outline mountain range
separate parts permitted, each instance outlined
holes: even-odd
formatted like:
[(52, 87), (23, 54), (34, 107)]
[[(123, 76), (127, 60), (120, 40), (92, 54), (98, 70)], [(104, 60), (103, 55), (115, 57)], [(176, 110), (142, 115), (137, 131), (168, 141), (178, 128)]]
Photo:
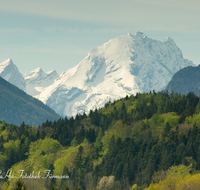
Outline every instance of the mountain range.
[[(36, 69), (30, 73), (23, 76), (25, 81), (26, 91), (29, 94), (37, 98), (49, 106), (61, 115), (65, 115), (69, 116), (84, 112), (88, 113), (92, 109), (99, 108), (105, 105), (109, 101), (113, 101), (127, 95), (135, 94), (138, 92), (148, 92), (153, 90), (158, 91), (163, 90), (176, 72), (185, 67), (194, 65), (191, 61), (184, 59), (181, 51), (176, 45), (172, 39), (168, 37), (164, 41), (160, 41), (149, 38), (142, 32), (138, 32), (134, 35), (130, 34), (120, 36), (109, 41), (101, 46), (91, 49), (86, 57), (78, 65), (59, 75), (55, 70), (47, 73), (43, 72), (41, 68)], [(4, 71), (6, 69), (1, 69), (0, 77)], [(22, 84), (21, 85), (17, 84), (21, 89), (24, 88)], [(7, 62), (12, 62), (9, 58)]]
[(26, 82), (23, 76), (19, 71), (17, 67), (10, 58), (4, 61), (4, 62), (0, 64), (0, 76), (6, 80), (7, 81), (16, 86), (22, 90), (25, 91), (26, 89)]

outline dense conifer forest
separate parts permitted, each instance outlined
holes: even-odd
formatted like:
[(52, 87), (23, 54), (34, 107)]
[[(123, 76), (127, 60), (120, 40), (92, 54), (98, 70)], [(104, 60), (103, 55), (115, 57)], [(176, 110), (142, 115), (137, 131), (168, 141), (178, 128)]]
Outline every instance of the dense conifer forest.
[[(63, 118), (53, 122), (47, 120), (46, 122), (38, 126), (30, 126), (23, 123), (19, 126), (8, 124), (3, 121), (0, 124), (0, 168), (2, 172), (0, 175), (0, 184), (3, 188), (8, 189), (15, 188), (21, 184), (24, 189), (79, 189), (83, 190), (124, 189), (160, 189), (172, 181), (181, 180), (186, 181), (193, 180), (193, 184), (200, 179), (198, 172), (200, 169), (200, 102), (199, 97), (190, 92), (186, 95), (162, 93), (163, 92), (154, 92), (132, 95), (113, 102), (108, 102), (103, 108), (93, 110), (87, 115), (83, 113), (70, 118)], [(50, 171), (52, 178), (46, 177), (48, 172), (43, 172), (46, 170)], [(2, 180), (8, 170), (11, 173)], [(33, 175), (42, 176), (33, 179)], [(173, 189), (178, 189), (175, 185)], [(179, 187), (184, 189), (184, 185)], [(19, 181), (17, 177), (21, 177)]]

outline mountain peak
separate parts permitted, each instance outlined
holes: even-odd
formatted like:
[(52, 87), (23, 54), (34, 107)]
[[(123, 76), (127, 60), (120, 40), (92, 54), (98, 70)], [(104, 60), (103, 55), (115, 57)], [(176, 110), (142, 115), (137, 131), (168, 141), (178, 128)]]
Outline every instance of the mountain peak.
[(32, 78), (37, 78), (39, 76), (44, 74), (44, 71), (40, 68), (42, 67), (39, 67), (35, 69), (30, 72), (31, 73), (26, 73), (24, 76), (25, 80)]
[(39, 67), (30, 72), (33, 73), (39, 73), (39, 72), (43, 73), (44, 72), (41, 67)]
[(48, 75), (54, 74), (58, 74), (56, 70), (54, 70), (46, 72)]
[(26, 93), (27, 93), (33, 96), (37, 96), (39, 94), (48, 86), (50, 86), (59, 75), (55, 70), (47, 72), (45, 72), (39, 67), (36, 69), (35, 69), (29, 73), (24, 75), (24, 77), (26, 81)]
[(134, 36), (130, 33), (128, 33), (127, 36)]
[(0, 64), (2, 66), (14, 65), (12, 60), (13, 59), (9, 58), (8, 59), (4, 61), (4, 62)]
[(167, 38), (165, 43), (162, 41), (150, 39), (142, 32), (138, 32), (134, 35), (128, 34), (119, 36), (98, 47), (93, 48), (88, 54), (80, 63), (63, 74), (50, 86), (44, 89), (37, 97), (55, 110), (62, 115), (73, 116), (84, 111), (88, 113), (90, 109), (98, 108), (104, 106), (106, 102), (121, 98), (139, 92), (148, 92), (153, 90), (158, 91), (162, 90), (168, 83), (175, 72), (188, 65), (193, 65), (193, 63), (183, 58), (180, 50), (175, 44), (171, 43), (171, 38)]
[(171, 37), (167, 37), (165, 40), (165, 42), (169, 42), (174, 43), (173, 39)]
[(13, 63), (12, 59), (8, 58), (8, 59), (4, 61), (4, 62), (0, 64), (0, 76), (12, 84), (23, 90), (25, 90), (26, 86), (25, 81), (22, 75), (18, 70), (17, 66)]
[(145, 35), (143, 32), (139, 31), (137, 32), (136, 32), (135, 36), (140, 37), (144, 37)]

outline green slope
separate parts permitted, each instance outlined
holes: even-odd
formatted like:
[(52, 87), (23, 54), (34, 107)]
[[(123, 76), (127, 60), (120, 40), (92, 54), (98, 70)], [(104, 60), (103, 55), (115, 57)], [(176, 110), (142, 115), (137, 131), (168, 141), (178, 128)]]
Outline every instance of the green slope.
[[(54, 122), (47, 121), (37, 128), (33, 126), (27, 126), (23, 124), (18, 127), (4, 123), (0, 123), (0, 166), (4, 174), (8, 169), (12, 170), (15, 175), (19, 175), (18, 170), (23, 170), (29, 175), (33, 170), (36, 174), (41, 171), (41, 175), (45, 176), (45, 170), (51, 170), (51, 174), (57, 176), (69, 176), (69, 179), (27, 179), (23, 179), (29, 189), (52, 189), (56, 186), (60, 189), (67, 187), (74, 189), (76, 183), (84, 189), (114, 189), (142, 189), (146, 188), (157, 179), (157, 183), (161, 180), (171, 180), (172, 178), (168, 178), (168, 172), (177, 170), (181, 172), (186, 169), (186, 175), (198, 173), (200, 169), (200, 103), (199, 98), (192, 93), (185, 95), (158, 93), (153, 93), (145, 94), (145, 93), (123, 98), (114, 102), (109, 102), (102, 109), (91, 110), (89, 114), (76, 115), (76, 117), (66, 118), (60, 119)], [(11, 186), (17, 179), (7, 179)], [(173, 178), (176, 181), (185, 177), (184, 175), (180, 178)], [(2, 179), (2, 185), (6, 182)], [(150, 186), (154, 189), (154, 184)]]

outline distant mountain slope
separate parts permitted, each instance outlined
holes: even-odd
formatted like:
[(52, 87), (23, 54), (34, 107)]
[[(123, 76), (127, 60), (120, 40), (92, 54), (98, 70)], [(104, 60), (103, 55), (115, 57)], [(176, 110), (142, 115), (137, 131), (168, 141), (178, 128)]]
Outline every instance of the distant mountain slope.
[(168, 84), (166, 88), (169, 92), (173, 92), (171, 91), (178, 93), (185, 94), (185, 95), (189, 93), (189, 92), (193, 92), (197, 95), (199, 95), (200, 91), (200, 65), (196, 66), (198, 67), (193, 67), (189, 66), (184, 68), (180, 70), (176, 73), (174, 75), (171, 80)]
[(16, 86), (22, 90), (25, 91), (26, 87), (26, 83), (24, 78), (20, 72), (18, 70), (17, 66), (13, 64), (13, 62), (10, 58), (4, 61), (4, 62), (0, 64), (0, 76), (12, 84)]
[(56, 120), (60, 118), (61, 117), (57, 114), (50, 108), (38, 100), (28, 95), (24, 92), (21, 90), (0, 77), (0, 120), (4, 120), (9, 123), (20, 125), (23, 121), (27, 124), (32, 125), (36, 125), (41, 124), (47, 120), (52, 120), (52, 121)]
[(61, 74), (53, 84), (48, 87), (38, 95), (36, 97), (48, 105), (61, 115), (71, 116), (84, 111), (88, 113), (90, 109), (98, 108), (104, 106), (106, 102), (114, 100), (138, 92), (148, 92), (154, 90), (159, 91), (163, 89), (171, 79), (174, 73), (183, 68), (190, 65), (195, 65), (190, 61), (183, 58), (181, 51), (170, 37), (163, 41), (153, 40), (141, 32), (138, 32), (134, 35), (123, 35), (109, 41), (101, 46), (92, 49), (88, 54), (85, 59), (81, 61), (78, 65)]

